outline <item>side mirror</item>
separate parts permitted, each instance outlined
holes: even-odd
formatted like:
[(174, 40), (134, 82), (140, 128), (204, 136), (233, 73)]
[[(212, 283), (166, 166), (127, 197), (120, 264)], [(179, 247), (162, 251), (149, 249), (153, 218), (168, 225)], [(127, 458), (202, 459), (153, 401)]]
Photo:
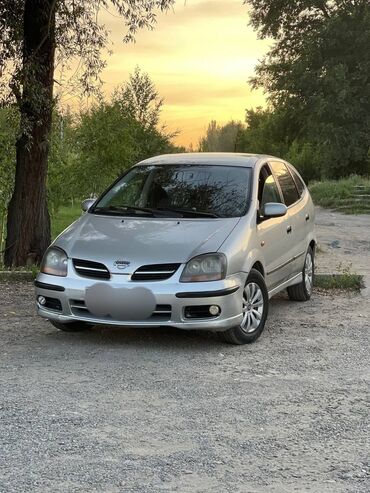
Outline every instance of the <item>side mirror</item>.
[(263, 219), (273, 218), (285, 216), (287, 213), (287, 207), (285, 204), (272, 202), (270, 203), (266, 203), (263, 207), (261, 212), (262, 212)]
[(90, 209), (93, 204), (95, 203), (96, 199), (92, 198), (91, 198), (84, 200), (81, 205), (83, 211), (86, 212)]

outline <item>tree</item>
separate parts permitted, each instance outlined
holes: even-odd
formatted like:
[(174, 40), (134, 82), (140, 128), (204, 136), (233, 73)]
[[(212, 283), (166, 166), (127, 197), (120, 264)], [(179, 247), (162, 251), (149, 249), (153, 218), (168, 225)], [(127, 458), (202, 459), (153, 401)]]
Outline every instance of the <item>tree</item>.
[(15, 142), (18, 123), (17, 112), (11, 107), (0, 109), (0, 256), (3, 249), (4, 231), (5, 227), (6, 211), (7, 205), (11, 196), (14, 182), (15, 166), (16, 157), (14, 143)]
[(239, 135), (237, 150), (241, 152), (245, 152), (283, 156), (287, 151), (291, 142), (294, 138), (294, 128), (292, 128), (286, 115), (276, 110), (264, 109), (259, 107), (254, 110), (252, 109), (246, 111), (246, 127)]
[(211, 121), (207, 128), (206, 135), (200, 139), (199, 146), (199, 150), (202, 152), (235, 152), (237, 149), (239, 135), (243, 128), (243, 124), (239, 122), (231, 121), (222, 126), (218, 125), (216, 121)]
[[(79, 158), (73, 170), (74, 179), (78, 186), (79, 193), (87, 196), (91, 194), (96, 195), (100, 193), (126, 169), (141, 160), (158, 154), (174, 152), (178, 150), (171, 142), (172, 135), (165, 132), (164, 128), (159, 126), (159, 113), (163, 102), (149, 76), (136, 69), (134, 75), (130, 76), (128, 83), (115, 90), (110, 101), (101, 101), (93, 106), (90, 110), (82, 113), (76, 129), (75, 142), (75, 148)], [(140, 85), (134, 82), (140, 79)], [(100, 180), (95, 179), (100, 175)]]
[(53, 93), (55, 65), (78, 57), (83, 68), (78, 80), (85, 92), (91, 91), (99, 78), (99, 73), (104, 65), (100, 55), (107, 42), (108, 33), (98, 20), (99, 9), (113, 6), (122, 17), (127, 30), (124, 41), (133, 40), (138, 29), (144, 27), (153, 28), (156, 19), (155, 9), (168, 9), (175, 0), (0, 0), (0, 72), (2, 76), (0, 89), (3, 99), (15, 98), (20, 112), (20, 124), (16, 146), (16, 161), (15, 186), (8, 210), (7, 238), (4, 259), (7, 266), (25, 265), (28, 261), (39, 262), (50, 241), (50, 220), (47, 207), (46, 180), (53, 106), (54, 102)]
[(133, 74), (130, 74), (128, 82), (114, 91), (113, 97), (113, 101), (120, 106), (123, 113), (140, 123), (146, 128), (156, 128), (159, 122), (160, 113), (163, 104), (163, 100), (159, 95), (153, 82), (148, 74), (144, 72), (143, 73), (137, 65)]
[(75, 197), (80, 197), (78, 190), (78, 185), (74, 176), (75, 170), (80, 164), (81, 159), (76, 144), (76, 127), (72, 115), (67, 112), (60, 113), (56, 108), (53, 113), (53, 121), (52, 130), (50, 138), (50, 149), (48, 163), (47, 190), (48, 204), (49, 211), (53, 216), (62, 205), (70, 204)]
[[(304, 0), (297, 2), (282, 0), (246, 0), (252, 7), (251, 16), (253, 25), (258, 31), (261, 38), (273, 37), (276, 43), (258, 67), (252, 82), (255, 87), (263, 87), (267, 93), (273, 110), (288, 115), (290, 120), (295, 122), (296, 145), (302, 149), (306, 143), (322, 157), (316, 161), (321, 176), (338, 177), (354, 173), (365, 173), (370, 171), (368, 156), (370, 144), (370, 8), (368, 0)], [(309, 147), (305, 146), (305, 156)]]

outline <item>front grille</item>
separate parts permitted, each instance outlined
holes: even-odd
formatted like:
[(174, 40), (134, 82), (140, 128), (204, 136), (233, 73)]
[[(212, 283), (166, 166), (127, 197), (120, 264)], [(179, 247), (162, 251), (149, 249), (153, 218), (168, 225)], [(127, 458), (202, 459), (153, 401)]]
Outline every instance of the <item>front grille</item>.
[(146, 265), (142, 266), (135, 271), (131, 279), (134, 281), (157, 281), (169, 279), (177, 270), (181, 264), (154, 264), (150, 265)]
[(150, 316), (151, 319), (170, 320), (171, 316), (172, 309), (171, 305), (156, 305), (156, 308), (151, 317)]
[(73, 259), (73, 264), (76, 271), (80, 276), (91, 278), (102, 279), (110, 279), (110, 273), (106, 266), (103, 264), (91, 261), (78, 259)]
[[(98, 317), (92, 314), (88, 309), (85, 304), (84, 300), (75, 300), (71, 299), (70, 302), (70, 307), (72, 312), (75, 316), (87, 318), (100, 318), (107, 321), (113, 320), (111, 316), (102, 317)], [(156, 305), (155, 310), (150, 317), (145, 320), (151, 321), (155, 320), (160, 321), (167, 321), (171, 319), (172, 309), (171, 305)]]

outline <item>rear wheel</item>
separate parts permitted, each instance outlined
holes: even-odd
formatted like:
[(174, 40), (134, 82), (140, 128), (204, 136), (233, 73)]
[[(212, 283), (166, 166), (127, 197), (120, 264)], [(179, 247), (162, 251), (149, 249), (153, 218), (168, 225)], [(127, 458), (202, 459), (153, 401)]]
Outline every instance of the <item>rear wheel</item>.
[(56, 321), (50, 320), (49, 320), (52, 325), (56, 328), (63, 331), (68, 332), (79, 332), (84, 331), (92, 327), (91, 325), (84, 322), (79, 322), (79, 321), (68, 323), (61, 323)]
[(314, 252), (310, 246), (307, 251), (305, 259), (305, 263), (302, 272), (302, 282), (296, 285), (291, 286), (287, 288), (288, 294), (290, 299), (296, 301), (308, 301), (311, 296), (313, 288), (314, 274)]
[(226, 342), (239, 345), (251, 343), (257, 340), (263, 331), (267, 317), (268, 311), (268, 293), (264, 279), (259, 271), (252, 269), (249, 275), (243, 291), (243, 296), (241, 306), (243, 318), (240, 325), (231, 328), (224, 332), (219, 333), (220, 338)]

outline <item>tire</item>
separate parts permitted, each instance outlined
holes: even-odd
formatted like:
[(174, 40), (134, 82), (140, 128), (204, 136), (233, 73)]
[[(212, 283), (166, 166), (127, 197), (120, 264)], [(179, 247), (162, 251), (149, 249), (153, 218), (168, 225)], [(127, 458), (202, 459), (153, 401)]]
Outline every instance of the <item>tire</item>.
[[(231, 328), (223, 332), (219, 332), (219, 337), (225, 342), (232, 344), (239, 345), (247, 344), (255, 342), (263, 332), (268, 313), (268, 306), (269, 302), (268, 293), (264, 278), (259, 271), (252, 269), (248, 277), (243, 291), (242, 308), (245, 317), (240, 325)], [(254, 305), (249, 302), (254, 299)]]
[(301, 283), (288, 287), (287, 289), (290, 300), (297, 301), (307, 301), (311, 298), (314, 280), (314, 253), (313, 248), (309, 247), (306, 254), (304, 266), (302, 272), (303, 279)]
[(84, 331), (90, 328), (91, 326), (90, 324), (83, 322), (75, 321), (77, 322), (65, 323), (61, 323), (56, 321), (50, 320), (48, 321), (56, 328), (65, 332), (79, 332)]

